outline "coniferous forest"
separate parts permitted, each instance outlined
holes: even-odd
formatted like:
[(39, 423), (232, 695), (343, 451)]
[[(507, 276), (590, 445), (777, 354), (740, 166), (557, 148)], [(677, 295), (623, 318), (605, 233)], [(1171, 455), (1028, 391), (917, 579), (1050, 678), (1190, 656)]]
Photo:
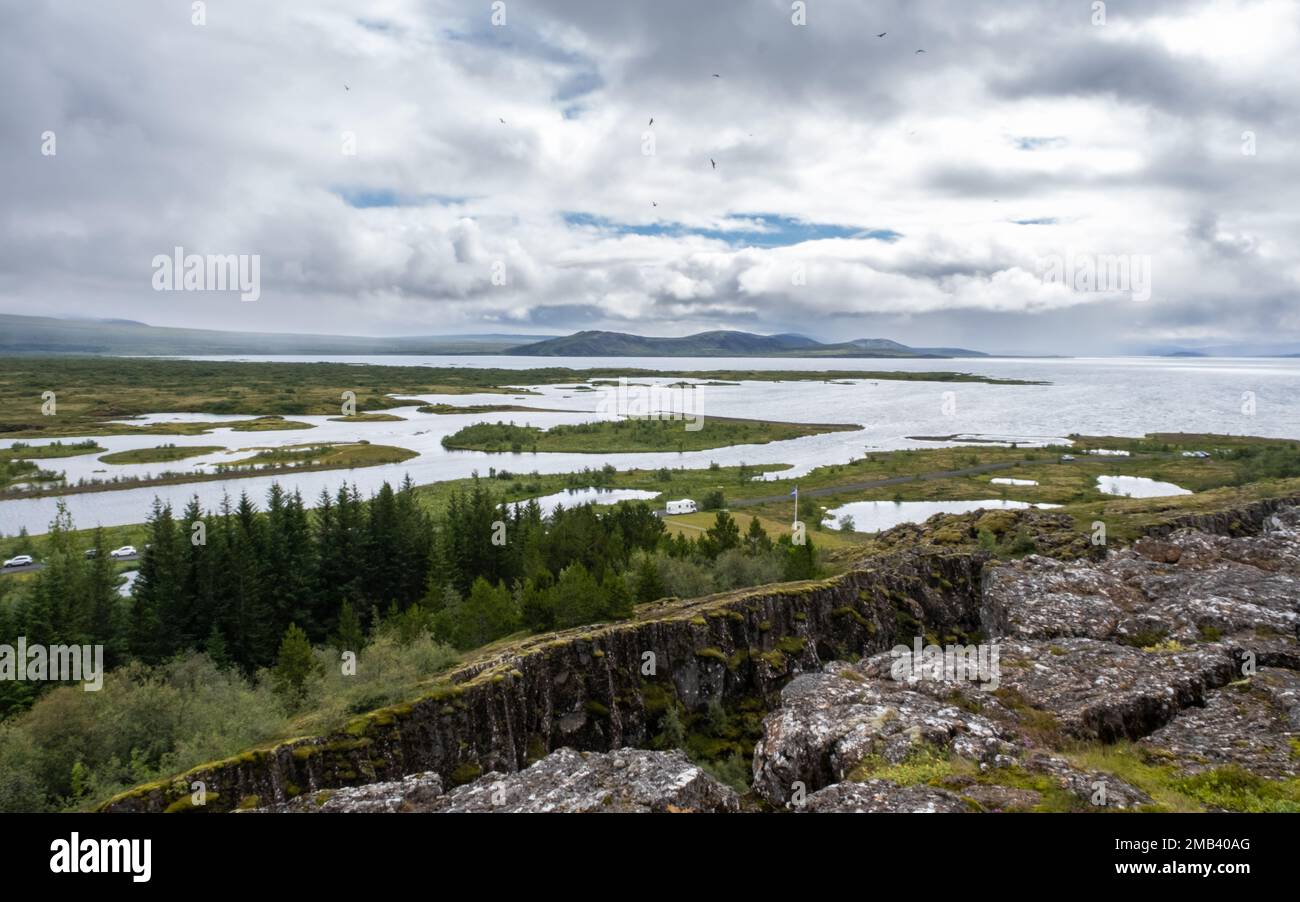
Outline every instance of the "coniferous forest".
[[(30, 642), (103, 644), (108, 669), (130, 662), (156, 665), (187, 651), (203, 651), (217, 664), (249, 673), (276, 665), (291, 629), (313, 645), (358, 651), (383, 621), (396, 619), (461, 652), (522, 630), (546, 630), (629, 617), (636, 603), (676, 595), (688, 596), (814, 574), (815, 547), (773, 541), (754, 518), (745, 533), (727, 511), (716, 512), (714, 524), (697, 538), (673, 537), (644, 502), (622, 502), (604, 510), (589, 503), (544, 513), (535, 501), (505, 505), (483, 479), (467, 490), (452, 494), (441, 514), (429, 515), (410, 481), (364, 498), (352, 486), (321, 494), (312, 510), (300, 496), (273, 484), (260, 507), (246, 494), (205, 510), (195, 498), (180, 512), (156, 502), (148, 518), (146, 542), (131, 595), (118, 596), (116, 571), (100, 538), (91, 557), (73, 538), (74, 524), (62, 509), (50, 526), (47, 564), (25, 592), (0, 604), (0, 642), (23, 636)], [(30, 705), (36, 684), (9, 681), (0, 700), (5, 712)]]

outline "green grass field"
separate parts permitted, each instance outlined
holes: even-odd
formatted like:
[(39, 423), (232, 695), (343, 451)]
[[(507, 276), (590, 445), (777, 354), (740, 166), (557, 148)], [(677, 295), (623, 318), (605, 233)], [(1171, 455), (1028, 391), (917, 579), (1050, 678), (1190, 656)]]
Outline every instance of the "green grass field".
[[(740, 528), (742, 535), (748, 527), (751, 518), (756, 517), (764, 530), (773, 540), (792, 533), (792, 511), (784, 518), (766, 515), (760, 516), (746, 508), (739, 508), (729, 512)], [(665, 516), (662, 521), (671, 533), (684, 535), (690, 538), (697, 538), (715, 523), (716, 512), (702, 511), (693, 514)], [(828, 551), (859, 548), (862, 542), (851, 534), (841, 534), (830, 530), (814, 532), (810, 530), (814, 543)]]
[(286, 467), (292, 465), (294, 471), (361, 467), (400, 462), (417, 456), (417, 452), (399, 447), (358, 442), (354, 443), (327, 443), (312, 445), (295, 445), (262, 449), (252, 456), (235, 462), (219, 464), (216, 468), (224, 474), (255, 467), (260, 475), (265, 475), (264, 468)]
[[(322, 470), (346, 469), (402, 462), (416, 456), (417, 452), (395, 446), (375, 445), (363, 441), (355, 443), (324, 443), (317, 445), (298, 445), (279, 448), (250, 448), (245, 450), (258, 452), (243, 460), (219, 464), (213, 472), (164, 472), (145, 476), (82, 482), (70, 486), (55, 482), (38, 488), (11, 493), (8, 497), (37, 497), (45, 495), (67, 495), (156, 486), (195, 483), (241, 477), (264, 476)], [(9, 484), (33, 478), (28, 472), (8, 475)], [(142, 449), (141, 453), (163, 453), (167, 448)], [(219, 446), (208, 446), (206, 452), (225, 450)], [(4, 464), (0, 463), (0, 480), (5, 478)]]
[(0, 461), (27, 460), (42, 460), (76, 456), (104, 451), (105, 449), (92, 440), (71, 443), (53, 442), (45, 445), (33, 446), (20, 442), (14, 442), (10, 448), (0, 450)]
[(225, 450), (225, 446), (179, 446), (167, 444), (150, 448), (134, 449), (106, 454), (98, 458), (101, 462), (113, 464), (132, 464), (170, 462)]
[(607, 420), (581, 424), (555, 426), (547, 430), (508, 423), (483, 423), (470, 425), (443, 439), (444, 448), (493, 452), (556, 452), (603, 453), (653, 451), (694, 451), (748, 444), (762, 444), (829, 432), (858, 430), (860, 426), (849, 424), (807, 424), (719, 418), (703, 418), (697, 430), (688, 429), (686, 421), (649, 419)]
[(461, 406), (443, 403), (421, 405), (417, 409), (420, 413), (443, 415), (472, 414), (478, 414), (504, 412), (554, 412), (545, 409), (518, 405), (494, 404), (468, 405)]
[(328, 418), (332, 422), (352, 422), (356, 423), (371, 422), (396, 422), (405, 421), (405, 418), (391, 414), (383, 413), (359, 413), (351, 415), (332, 417)]

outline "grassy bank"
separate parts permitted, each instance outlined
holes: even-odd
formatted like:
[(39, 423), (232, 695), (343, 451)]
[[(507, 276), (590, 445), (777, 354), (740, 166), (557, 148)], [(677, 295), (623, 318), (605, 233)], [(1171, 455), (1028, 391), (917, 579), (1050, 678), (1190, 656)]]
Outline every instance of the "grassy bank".
[(53, 442), (43, 445), (34, 446), (21, 442), (15, 442), (8, 448), (0, 450), (0, 461), (57, 459), (105, 451), (92, 439), (73, 443)]
[(101, 462), (113, 464), (132, 464), (169, 462), (226, 450), (223, 446), (180, 446), (166, 444), (150, 448), (134, 449), (106, 454), (98, 458)]
[(418, 412), (429, 414), (446, 415), (480, 414), (504, 412), (564, 412), (520, 405), (492, 404), (468, 405), (461, 406), (443, 403), (425, 404), (417, 408)]
[(405, 418), (391, 414), (381, 413), (360, 413), (356, 414), (329, 418), (331, 422), (349, 422), (354, 423), (377, 422), (398, 422), (405, 421)]
[[(271, 476), (312, 471), (343, 469), (398, 463), (418, 456), (417, 452), (395, 446), (375, 445), (363, 441), (356, 443), (328, 443), (316, 445), (299, 445), (265, 449), (242, 460), (219, 464), (213, 472), (166, 472), (155, 475), (89, 480), (71, 485), (56, 483), (37, 489), (0, 493), (0, 499), (58, 496), (96, 492), (193, 483), (258, 476)], [(225, 450), (217, 445), (207, 450)]]
[(862, 427), (850, 424), (806, 424), (710, 417), (702, 419), (694, 431), (682, 420), (637, 419), (612, 420), (570, 425), (558, 425), (546, 430), (509, 423), (483, 423), (470, 425), (443, 439), (443, 446), (450, 449), (495, 452), (556, 452), (601, 453), (661, 451), (693, 451), (748, 444), (762, 444), (830, 432), (858, 430)]
[(330, 443), (295, 445), (262, 449), (252, 456), (235, 462), (219, 464), (217, 469), (224, 474), (251, 472), (264, 476), (267, 468), (281, 469), (290, 467), (296, 471), (318, 469), (351, 468), (396, 463), (418, 456), (417, 452), (395, 446), (375, 445), (363, 441), (354, 443)]
[[(0, 432), (0, 438), (68, 436), (92, 434), (96, 436), (135, 435), (204, 435), (223, 428), (238, 432), (253, 432), (312, 429), (312, 424), (284, 419), (278, 416), (266, 416), (243, 420), (221, 421), (187, 421), (146, 423), (114, 422), (63, 421), (26, 427), (10, 432)], [(0, 428), (7, 424), (0, 423)]]

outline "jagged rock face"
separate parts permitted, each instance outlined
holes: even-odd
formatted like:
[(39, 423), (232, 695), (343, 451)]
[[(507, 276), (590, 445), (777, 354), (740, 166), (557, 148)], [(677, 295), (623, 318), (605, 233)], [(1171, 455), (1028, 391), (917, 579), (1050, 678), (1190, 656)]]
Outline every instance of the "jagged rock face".
[(1230, 538), (1181, 529), (1161, 540), (1143, 539), (1130, 549), (1118, 551), (1097, 565), (1060, 562), (1037, 556), (988, 568), (985, 579), (982, 618), (986, 633), (1026, 639), (1046, 639), (1069, 636), (1150, 645), (1166, 640), (1195, 643), (1209, 636), (1257, 631), (1296, 635), (1300, 620), (1300, 530), (1275, 516), (1276, 525), (1262, 537)]
[(738, 794), (690, 762), (681, 751), (657, 752), (623, 748), (609, 753), (578, 752), (568, 748), (558, 750), (515, 774), (490, 773), (444, 794), (438, 774), (422, 773), (396, 781), (321, 792), (260, 811), (500, 813), (671, 812), (738, 812)]
[[(1108, 744), (1127, 739), (1155, 765), (1176, 765), (1182, 774), (1233, 764), (1261, 777), (1290, 777), (1300, 773), (1300, 651), (1294, 638), (1300, 613), (1300, 510), (1260, 511), (1262, 535), (1226, 538), (1183, 528), (1145, 539), (1098, 562), (1063, 562), (1038, 556), (986, 567), (980, 615), (987, 637), (1000, 650), (997, 687), (966, 680), (896, 682), (889, 653), (799, 676), (783, 690), (781, 708), (767, 716), (754, 759), (754, 792), (773, 805), (818, 811), (1027, 810), (1051, 800), (1055, 807), (1127, 809), (1153, 804), (1149, 795), (1113, 775), (1068, 759), (1076, 743)], [(800, 805), (797, 788), (811, 792)]]
[(923, 747), (985, 765), (1012, 760), (1011, 737), (988, 719), (895, 682), (875, 677), (875, 663), (860, 665), (830, 664), (824, 672), (799, 676), (782, 691), (782, 707), (764, 720), (764, 735), (754, 751), (754, 791), (775, 806), (790, 805), (798, 782), (808, 793), (846, 779), (868, 756), (893, 764), (901, 763)]
[(1142, 739), (1140, 745), (1157, 753), (1187, 772), (1197, 772), (1213, 767), (1236, 765), (1256, 774), (1272, 777), (1300, 777), (1300, 758), (1296, 743), (1300, 743), (1300, 674), (1293, 670), (1262, 668), (1252, 679), (1240, 681), (1210, 694), (1203, 708), (1189, 707), (1170, 723)]
[(362, 786), (323, 790), (307, 795), (300, 795), (282, 804), (247, 810), (254, 813), (278, 812), (311, 813), (399, 813), (429, 811), (431, 805), (443, 795), (443, 782), (438, 774), (430, 772), (408, 775), (401, 780), (375, 783)]
[(1262, 533), (1276, 522), (1285, 523), (1289, 520), (1291, 526), (1295, 526), (1300, 513), (1300, 495), (1287, 498), (1265, 499), (1250, 503), (1237, 509), (1176, 517), (1163, 524), (1153, 526), (1147, 533), (1154, 537), (1164, 536), (1182, 529), (1192, 529), (1208, 534), (1228, 536), (1250, 536)]
[(1107, 741), (1141, 738), (1172, 720), (1179, 712), (1191, 706), (1204, 704), (1210, 690), (1226, 685), (1241, 674), (1233, 653), (1221, 644), (1180, 653), (1154, 653), (1092, 639), (1065, 639), (1052, 642), (1003, 642), (1001, 692), (1020, 703), (1053, 716), (1064, 733), (1079, 739)]
[(563, 748), (516, 774), (491, 774), (450, 792), (432, 810), (450, 812), (711, 812), (737, 812), (740, 806), (737, 794), (689, 761), (682, 751), (660, 752), (626, 749), (605, 753), (578, 752)]
[[(1114, 778), (1078, 769), (1064, 759), (1036, 747), (1047, 708), (1025, 707), (1025, 700), (1015, 687), (1003, 692), (1006, 682), (997, 690), (940, 681), (899, 682), (890, 678), (891, 655), (879, 655), (854, 665), (832, 663), (823, 673), (800, 676), (784, 690), (782, 708), (767, 717), (754, 758), (754, 792), (774, 806), (803, 810), (817, 798), (814, 810), (875, 811), (905, 810), (919, 798), (957, 800), (964, 810), (1029, 810), (1041, 801), (1041, 792), (997, 781), (1034, 782), (1033, 776), (1046, 777), (1055, 788), (1074, 797), (1081, 808), (1093, 803), (1099, 781), (1106, 781), (1105, 806), (1117, 810), (1151, 802), (1143, 792)], [(940, 797), (918, 796), (913, 788), (870, 775), (914, 763), (942, 762)], [(850, 786), (860, 780), (872, 783), (870, 807), (859, 792), (831, 793), (836, 786)], [(891, 787), (901, 792), (896, 809), (888, 796)], [(812, 794), (800, 803), (797, 783)]]
[[(623, 746), (647, 746), (666, 707), (701, 713), (713, 702), (761, 701), (769, 710), (753, 759), (753, 798), (760, 807), (814, 811), (983, 811), (1127, 809), (1153, 804), (1150, 797), (1078, 751), (1126, 740), (1134, 750), (1185, 773), (1232, 764), (1267, 778), (1297, 775), (1300, 728), (1300, 511), (1262, 502), (1243, 513), (1201, 518), (1230, 537), (1183, 529), (1163, 530), (1100, 561), (1061, 561), (1038, 556), (990, 564), (982, 553), (935, 553), (932, 548), (878, 557), (835, 579), (641, 607), (636, 621), (536, 637), (461, 669), (425, 699), (368, 714), (334, 735), (296, 741), (195, 770), (178, 781), (140, 788), (108, 803), (108, 810), (163, 810), (188, 797), (188, 781), (204, 780), (215, 811), (255, 805), (279, 809), (364, 810), (735, 810), (735, 796), (677, 753), (636, 752)], [(919, 637), (941, 644), (995, 643), (1000, 659), (996, 683), (895, 678), (891, 648)]]

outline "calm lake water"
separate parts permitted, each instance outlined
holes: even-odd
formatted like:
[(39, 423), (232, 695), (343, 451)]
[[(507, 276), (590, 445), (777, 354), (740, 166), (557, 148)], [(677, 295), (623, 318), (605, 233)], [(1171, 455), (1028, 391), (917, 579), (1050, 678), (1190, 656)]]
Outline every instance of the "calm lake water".
[(1183, 488), (1172, 483), (1155, 480), (1147, 477), (1131, 476), (1099, 476), (1097, 480), (1097, 490), (1105, 494), (1138, 498), (1174, 496), (1192, 494), (1190, 490)]
[(1035, 504), (1000, 499), (953, 501), (872, 501), (852, 502), (823, 512), (823, 525), (834, 528), (838, 527), (840, 519), (846, 515), (852, 518), (854, 531), (868, 533), (891, 528), (904, 523), (919, 523), (936, 514), (956, 514), (982, 510), (1016, 510), (1030, 508), (1050, 509), (1061, 506), (1043, 503)]
[[(246, 448), (362, 439), (416, 450), (420, 455), (405, 463), (354, 470), (279, 475), (70, 495), (66, 499), (78, 527), (142, 522), (155, 495), (179, 509), (194, 494), (208, 507), (246, 491), (260, 503), (273, 480), (300, 489), (308, 502), (348, 481), (366, 493), (410, 475), (417, 484), (464, 477), (493, 467), (523, 474), (567, 472), (611, 464), (619, 469), (749, 464), (761, 467), (788, 463), (794, 468), (767, 477), (794, 478), (824, 464), (842, 463), (871, 451), (936, 446), (911, 436), (955, 436), (1035, 443), (1059, 441), (1071, 433), (1137, 436), (1150, 432), (1210, 432), (1300, 438), (1300, 359), (1179, 359), (1171, 358), (961, 359), (602, 358), (269, 356), (204, 358), (267, 361), (328, 360), (357, 363), (521, 369), (549, 366), (642, 368), (666, 371), (664, 378), (630, 380), (665, 385), (677, 380), (670, 374), (693, 370), (749, 370), (960, 371), (995, 377), (1046, 381), (1047, 385), (1019, 386), (861, 379), (835, 384), (820, 382), (750, 382), (697, 388), (703, 418), (723, 416), (815, 423), (854, 423), (859, 429), (776, 443), (681, 453), (615, 454), (492, 454), (443, 450), (440, 439), (473, 422), (505, 420), (542, 427), (595, 420), (602, 393), (561, 386), (527, 386), (540, 394), (523, 397), (495, 394), (420, 396), (420, 400), (455, 404), (512, 403), (556, 409), (563, 412), (443, 416), (417, 413), (413, 407), (391, 410), (406, 421), (369, 423), (330, 422), (327, 416), (292, 417), (317, 428), (256, 433), (221, 430), (198, 436), (112, 436), (97, 439), (109, 451), (160, 445), (223, 445), (232, 451), (166, 464), (115, 466), (98, 462), (95, 454), (43, 462), (43, 468), (65, 471), (70, 479), (192, 470), (199, 472), (251, 453)], [(0, 532), (44, 532), (55, 511), (55, 497), (0, 501)], [(197, 414), (154, 416), (148, 420), (230, 420), (243, 418)], [(1254, 415), (1244, 413), (1246, 397), (1254, 397)]]

